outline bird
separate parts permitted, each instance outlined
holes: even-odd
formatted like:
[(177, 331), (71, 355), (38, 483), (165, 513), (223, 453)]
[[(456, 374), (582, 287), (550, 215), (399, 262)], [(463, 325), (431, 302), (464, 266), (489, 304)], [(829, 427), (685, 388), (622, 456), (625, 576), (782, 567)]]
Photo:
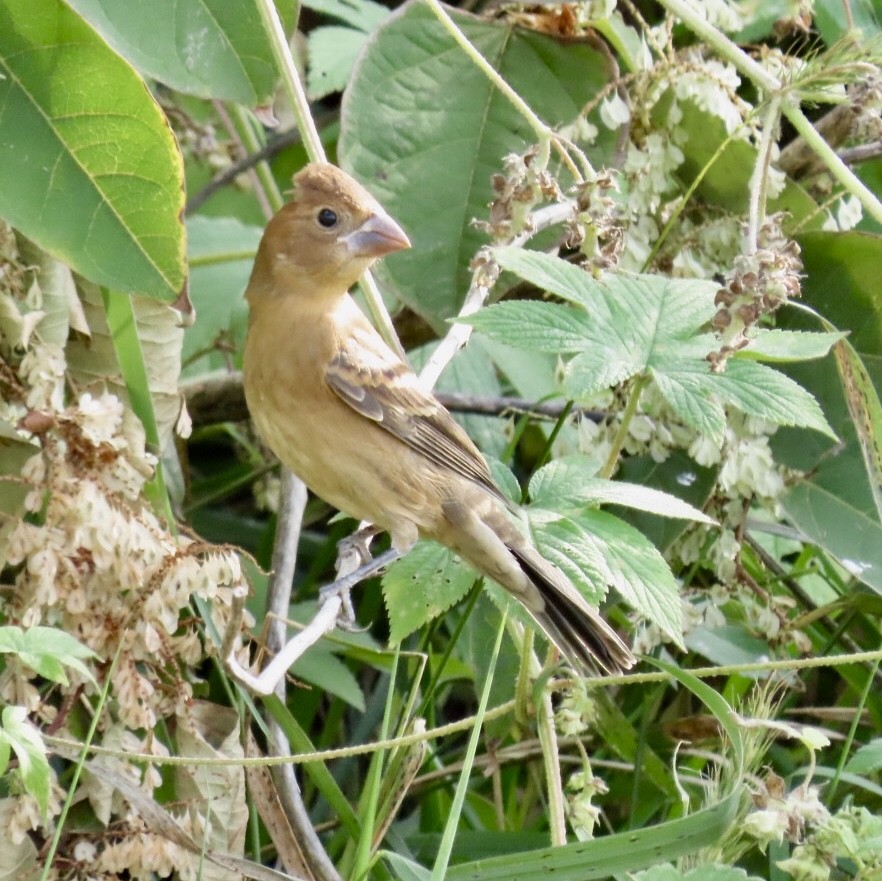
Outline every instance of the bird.
[(351, 176), (329, 163), (310, 163), (293, 177), (293, 196), (266, 225), (246, 290), (249, 316), (243, 363), (244, 392), (252, 420), (269, 449), (320, 498), (344, 513), (388, 532), (394, 549), (405, 553), (420, 537), (436, 541), (453, 551), (480, 573), (508, 589), (573, 668), (581, 674), (623, 672), (636, 662), (629, 648), (561, 570), (541, 555), (519, 521), (517, 510), (496, 485), (484, 457), (461, 426), (369, 322), (348, 291), (376, 259), (411, 246), (407, 235), (369, 192)]

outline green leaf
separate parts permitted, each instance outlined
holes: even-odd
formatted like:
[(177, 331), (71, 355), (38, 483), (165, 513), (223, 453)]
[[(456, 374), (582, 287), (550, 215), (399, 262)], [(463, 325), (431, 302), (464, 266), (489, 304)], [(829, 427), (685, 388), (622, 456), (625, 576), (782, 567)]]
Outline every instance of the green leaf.
[[(70, 4), (97, 30), (114, 50), (127, 59), (143, 74), (185, 93), (207, 98), (235, 101), (251, 106), (270, 103), (277, 79), (273, 54), (254, 0), (153, 0), (149, 3), (132, 3), (127, 0), (70, 0)], [(294, 24), (294, 3), (287, 0), (276, 3), (286, 29)]]
[(844, 769), (846, 773), (857, 774), (867, 774), (874, 773), (882, 769), (882, 737), (874, 739), (868, 743), (861, 746), (849, 760)]
[(548, 254), (511, 247), (499, 247), (492, 250), (493, 257), (500, 267), (513, 273), (524, 280), (569, 302), (583, 307), (596, 318), (610, 318), (612, 313), (605, 293), (606, 287), (603, 282), (595, 279), (584, 270), (569, 262)]
[[(343, 167), (362, 180), (406, 230), (415, 247), (384, 260), (378, 270), (390, 289), (440, 331), (446, 318), (456, 314), (470, 282), (469, 262), (488, 237), (470, 224), (473, 218), (485, 218), (492, 195), (491, 174), (501, 170), (504, 155), (522, 151), (537, 139), (534, 131), (458, 46), (424, 3), (410, 2), (398, 9), (374, 32), (359, 60), (343, 99), (339, 153)], [(607, 57), (587, 41), (560, 41), (502, 20), (488, 21), (451, 9), (454, 20), (481, 53), (549, 126), (573, 122), (583, 107), (610, 81), (612, 71)], [(602, 129), (606, 149), (612, 149), (614, 135)]]
[(89, 279), (116, 289), (174, 301), (184, 285), (184, 230), (180, 218), (183, 205), (183, 169), (180, 154), (165, 117), (136, 73), (60, 0), (46, 0), (36, 6), (27, 0), (11, 0), (0, 5), (0, 215), (44, 249)]
[(737, 791), (712, 807), (700, 810), (686, 817), (652, 826), (567, 845), (479, 860), (449, 867), (446, 881), (533, 881), (551, 874), (558, 881), (591, 881), (629, 872), (698, 851), (719, 841), (735, 820), (741, 797), (741, 792)]
[(691, 520), (711, 524), (716, 522), (693, 506), (670, 494), (647, 487), (620, 481), (610, 481), (595, 477), (590, 469), (594, 461), (581, 456), (569, 456), (551, 462), (534, 474), (529, 486), (532, 502), (536, 505), (563, 513), (572, 513), (585, 507), (598, 504), (616, 504), (672, 518)]
[(368, 37), (365, 32), (353, 28), (338, 26), (323, 26), (311, 31), (308, 38), (308, 48), (309, 66), (307, 76), (307, 91), (310, 101), (316, 101), (330, 94), (343, 91), (348, 81), (354, 64)]
[(716, 376), (713, 388), (722, 400), (737, 407), (747, 414), (782, 425), (812, 428), (835, 439), (835, 434), (825, 418), (817, 401), (813, 396), (786, 375), (759, 363), (748, 361), (732, 360), (727, 366), (725, 372)]
[(696, 372), (689, 367), (679, 370), (669, 366), (667, 370), (654, 372), (653, 377), (660, 391), (674, 410), (686, 423), (713, 440), (719, 445), (723, 440), (726, 423), (725, 411), (720, 401), (715, 398), (704, 379), (705, 368), (700, 365), (695, 365)]
[[(584, 531), (571, 519), (532, 506), (528, 511), (537, 546), (543, 556), (563, 571), (584, 596), (596, 606), (606, 597), (609, 584), (613, 582), (613, 575), (601, 551), (595, 542), (586, 539)], [(551, 519), (547, 520), (550, 513)]]
[[(743, 138), (736, 137), (728, 143), (722, 153), (708, 170), (695, 191), (698, 199), (739, 215), (747, 212), (750, 177), (757, 162), (757, 148)], [(688, 138), (682, 145), (685, 160), (677, 170), (677, 175), (686, 185), (690, 184), (711, 159), (727, 136), (726, 124), (718, 115), (701, 109), (693, 101), (686, 100), (678, 102), (682, 114), (677, 128)], [(791, 222), (801, 220), (812, 214), (816, 214), (815, 225), (820, 226), (816, 203), (800, 186), (788, 180), (781, 195), (769, 201), (767, 209), (770, 213), (785, 211), (791, 216)], [(667, 105), (666, 101), (656, 107)]]
[[(578, 400), (629, 378), (650, 372), (668, 403), (684, 421), (721, 443), (725, 426), (725, 404), (734, 405), (746, 413), (780, 424), (813, 428), (832, 437), (833, 433), (814, 398), (787, 376), (754, 361), (732, 359), (724, 373), (713, 374), (705, 356), (717, 346), (713, 337), (702, 330), (715, 311), (713, 300), (717, 287), (713, 282), (623, 274), (600, 280), (552, 255), (500, 247), (493, 252), (502, 267), (569, 300), (573, 306), (536, 302), (529, 304), (501, 304), (482, 310), (470, 319), (476, 327), (491, 326), (496, 339), (544, 351), (573, 351), (581, 338), (584, 349), (567, 364), (564, 382), (566, 395)], [(541, 310), (549, 310), (549, 318), (542, 319)], [(790, 341), (791, 355), (797, 345)], [(810, 348), (813, 358), (818, 347)], [(518, 319), (526, 326), (517, 328)]]
[(393, 851), (382, 850), (378, 852), (378, 856), (385, 861), (397, 877), (402, 881), (430, 881), (431, 877), (431, 872), (427, 869), (419, 864)]
[(35, 799), (44, 818), (47, 813), (51, 779), (50, 767), (46, 755), (46, 750), (38, 729), (27, 720), (25, 707), (5, 706), (0, 717), (0, 741), (12, 749), (18, 760), (19, 765), (18, 770), (25, 788)]
[[(667, 564), (656, 548), (640, 533), (620, 519), (599, 510), (585, 510), (573, 517), (561, 517), (556, 513), (530, 506), (528, 512), (540, 551), (567, 574), (585, 595), (596, 600), (605, 596), (607, 585), (613, 585), (628, 603), (642, 615), (656, 623), (678, 645), (682, 644), (682, 615), (678, 586)], [(589, 593), (586, 586), (594, 589)]]
[(474, 583), (477, 573), (446, 548), (432, 541), (419, 541), (406, 556), (392, 565), (382, 578), (383, 593), (390, 620), (390, 641), (397, 643), (464, 597)]
[[(882, 390), (882, 292), (877, 281), (882, 253), (882, 237), (854, 231), (845, 233), (809, 233), (799, 237), (806, 274), (803, 283), (803, 299), (837, 329), (849, 330), (847, 359), (835, 367), (832, 361), (787, 366), (787, 371), (817, 397), (841, 441), (835, 446), (821, 436), (806, 436), (799, 439), (789, 430), (778, 432), (772, 440), (776, 460), (809, 473), (806, 481), (793, 487), (781, 500), (787, 517), (804, 535), (836, 557), (851, 573), (878, 592), (882, 592), (882, 554), (878, 553), (882, 539), (882, 523), (876, 501), (878, 490), (865, 454), (876, 455), (862, 445), (868, 442), (878, 448), (879, 441), (870, 394)], [(781, 316), (793, 329), (818, 328), (818, 319), (789, 310)]]
[(331, 651), (329, 646), (320, 642), (299, 658), (291, 668), (291, 674), (315, 686), (324, 693), (338, 697), (361, 713), (365, 713), (365, 703), (364, 694), (356, 678), (349, 668)]
[(612, 583), (627, 602), (642, 615), (658, 625), (667, 636), (678, 645), (682, 646), (682, 612), (678, 585), (666, 562), (654, 545), (638, 531), (620, 519), (601, 511), (586, 511), (573, 519), (584, 532), (587, 541), (593, 542), (603, 556), (612, 574)]
[(527, 301), (515, 301), (494, 304), (460, 321), (478, 329), (491, 339), (531, 351), (559, 354), (580, 352), (588, 345), (597, 342), (589, 315), (558, 304)]
[(812, 480), (796, 484), (778, 500), (786, 515), (799, 529), (806, 539), (831, 553), (847, 571), (882, 595), (882, 526), (874, 509), (869, 512), (859, 506), (858, 501), (849, 498), (848, 484), (843, 484), (835, 466), (814, 474)]
[[(768, 643), (748, 633), (743, 627), (736, 625), (726, 625), (710, 628), (705, 624), (691, 629), (686, 636), (685, 643), (687, 648), (702, 655), (715, 665), (732, 666), (750, 664), (769, 657), (770, 651)], [(762, 674), (751, 674), (752, 678), (761, 678)]]
[(389, 10), (384, 6), (371, 0), (304, 0), (303, 6), (345, 22), (353, 27), (368, 33), (383, 21), (389, 14)]
[(71, 635), (55, 628), (36, 626), (26, 630), (13, 626), (2, 626), (0, 630), (0, 653), (14, 654), (20, 662), (47, 679), (63, 685), (69, 685), (68, 680), (63, 668), (66, 666), (76, 670), (86, 680), (94, 683), (94, 678), (81, 659), (91, 659), (97, 657), (93, 651), (85, 647)]
[(734, 358), (777, 362), (782, 363), (809, 360), (823, 357), (828, 354), (833, 345), (847, 336), (845, 332), (818, 332), (812, 333), (778, 329), (759, 329), (751, 340), (749, 346), (735, 354)]

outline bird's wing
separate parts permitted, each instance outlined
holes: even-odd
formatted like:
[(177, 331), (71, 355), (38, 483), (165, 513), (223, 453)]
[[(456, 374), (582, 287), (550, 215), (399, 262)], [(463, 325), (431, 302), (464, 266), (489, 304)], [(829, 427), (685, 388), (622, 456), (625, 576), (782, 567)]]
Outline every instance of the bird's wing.
[(495, 484), (485, 461), (469, 437), (440, 403), (421, 386), (416, 374), (372, 334), (356, 334), (348, 338), (328, 366), (325, 375), (328, 385), (343, 401), (363, 416), (375, 422), (403, 442), (433, 462), (473, 481), (492, 494), (508, 504)]

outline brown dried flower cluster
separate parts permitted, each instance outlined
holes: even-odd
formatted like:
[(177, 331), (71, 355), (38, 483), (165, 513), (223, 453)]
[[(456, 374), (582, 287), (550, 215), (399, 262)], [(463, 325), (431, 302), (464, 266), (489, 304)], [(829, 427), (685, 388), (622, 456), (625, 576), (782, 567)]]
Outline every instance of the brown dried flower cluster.
[(718, 291), (715, 300), (718, 310), (712, 320), (712, 325), (719, 335), (722, 343), (720, 349), (708, 354), (707, 358), (715, 372), (723, 372), (728, 357), (748, 344), (750, 329), (756, 325), (763, 316), (773, 313), (784, 303), (801, 294), (800, 277), (802, 266), (798, 244), (784, 235), (781, 226), (782, 214), (769, 218), (759, 231), (756, 253), (737, 256), (727, 285)]
[(495, 174), (492, 178), (492, 185), (495, 196), (490, 204), (489, 221), (476, 221), (474, 226), (490, 233), (497, 243), (508, 242), (521, 233), (531, 231), (531, 212), (536, 205), (545, 200), (556, 201), (561, 200), (561, 191), (552, 174), (545, 169), (537, 167), (538, 147), (534, 146), (524, 154), (510, 154), (503, 159), (504, 173)]

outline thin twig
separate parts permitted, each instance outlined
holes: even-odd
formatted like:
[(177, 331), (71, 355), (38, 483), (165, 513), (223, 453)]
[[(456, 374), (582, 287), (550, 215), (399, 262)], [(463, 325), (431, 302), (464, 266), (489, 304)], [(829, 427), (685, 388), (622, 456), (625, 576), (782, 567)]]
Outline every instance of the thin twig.
[[(184, 397), (193, 426), (199, 428), (226, 422), (239, 422), (248, 419), (248, 413), (245, 403), (241, 373), (237, 371), (220, 371), (195, 379), (187, 380), (181, 383), (180, 390)], [(557, 420), (564, 414), (570, 403), (565, 400), (543, 401), (539, 402), (515, 396), (499, 396), (437, 391), (434, 396), (449, 410), (458, 413), (503, 417), (512, 414), (526, 414), (540, 419)], [(598, 422), (602, 421), (608, 414), (601, 411), (576, 407), (571, 410), (572, 414)]]
[(295, 127), (270, 136), (265, 144), (255, 151), (251, 152), (235, 161), (217, 174), (203, 187), (187, 200), (184, 214), (189, 215), (197, 211), (221, 189), (231, 183), (240, 175), (248, 171), (260, 162), (269, 160), (288, 147), (300, 142), (301, 137), (299, 132)]

